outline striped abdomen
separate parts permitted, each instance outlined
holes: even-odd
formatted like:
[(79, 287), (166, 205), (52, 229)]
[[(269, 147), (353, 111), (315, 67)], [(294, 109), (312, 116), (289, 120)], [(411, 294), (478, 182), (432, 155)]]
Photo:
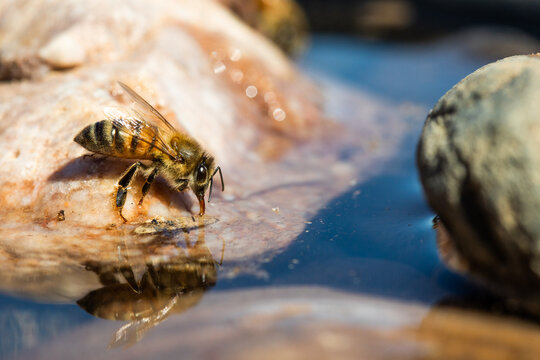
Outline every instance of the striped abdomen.
[[(151, 149), (153, 151), (153, 146), (147, 142), (141, 141), (139, 136), (129, 134), (121, 130), (112, 120), (102, 120), (85, 127), (73, 140), (91, 152), (105, 155), (124, 158), (147, 159), (152, 159)], [(139, 129), (129, 129), (135, 134), (141, 135)]]

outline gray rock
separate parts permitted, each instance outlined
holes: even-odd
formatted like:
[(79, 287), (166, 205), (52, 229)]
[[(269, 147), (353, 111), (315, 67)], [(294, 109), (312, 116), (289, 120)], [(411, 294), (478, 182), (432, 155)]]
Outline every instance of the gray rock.
[(461, 270), (465, 270), (493, 285), (507, 294), (526, 294), (535, 298), (540, 292), (540, 165), (540, 56), (513, 56), (485, 66), (464, 79), (442, 97), (428, 115), (418, 147), (417, 160), (420, 176), (429, 204), (439, 215), (453, 242), (453, 247), (460, 257)]

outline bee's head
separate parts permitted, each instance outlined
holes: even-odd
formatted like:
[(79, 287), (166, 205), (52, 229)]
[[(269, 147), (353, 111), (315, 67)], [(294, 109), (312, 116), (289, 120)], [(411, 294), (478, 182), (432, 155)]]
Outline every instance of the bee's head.
[(203, 155), (201, 159), (194, 169), (192, 175), (192, 180), (190, 186), (192, 190), (198, 198), (200, 207), (200, 211), (199, 215), (204, 215), (205, 211), (205, 194), (208, 187), (210, 187), (209, 200), (211, 199), (213, 180), (214, 175), (219, 171), (222, 187), (222, 191), (224, 191), (224, 186), (223, 179), (220, 167), (215, 168), (213, 156)]

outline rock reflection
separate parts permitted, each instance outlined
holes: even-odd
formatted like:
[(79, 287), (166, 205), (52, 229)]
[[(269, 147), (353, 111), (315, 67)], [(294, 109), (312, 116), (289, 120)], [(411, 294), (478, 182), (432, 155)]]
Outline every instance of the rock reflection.
[[(219, 262), (214, 259), (204, 240), (204, 230), (201, 229), (198, 233), (196, 242), (192, 244), (189, 239), (190, 234), (186, 233), (185, 247), (178, 246), (177, 256), (165, 260), (147, 256), (143, 262), (131, 261), (127, 258), (115, 264), (104, 264), (96, 262), (85, 263), (86, 269), (98, 275), (102, 287), (87, 294), (76, 302), (80, 307), (94, 316), (106, 319), (130, 321), (116, 332), (111, 340), (111, 347), (132, 345), (142, 339), (146, 332), (163, 321), (171, 314), (184, 312), (199, 302), (206, 291), (217, 283), (218, 266), (223, 262), (224, 242)], [(171, 239), (163, 235), (158, 235), (153, 241), (165, 242)], [(128, 249), (118, 249), (121, 256)]]

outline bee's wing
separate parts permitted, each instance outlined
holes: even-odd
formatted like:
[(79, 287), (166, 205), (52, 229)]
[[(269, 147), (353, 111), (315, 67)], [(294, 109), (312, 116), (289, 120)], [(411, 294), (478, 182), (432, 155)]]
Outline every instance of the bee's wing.
[(117, 108), (110, 107), (106, 107), (103, 111), (107, 119), (113, 122), (116, 127), (122, 132), (136, 138), (140, 141), (152, 145), (157, 149), (167, 155), (172, 159), (178, 159), (178, 157), (170, 146), (164, 141), (159, 128), (156, 126), (145, 121), (143, 117), (138, 114), (134, 116), (126, 113)]
[(116, 331), (109, 345), (110, 348), (115, 348), (123, 346), (128, 347), (133, 345), (142, 339), (143, 336), (151, 329), (166, 319), (178, 301), (178, 294), (168, 301), (168, 303), (162, 308), (153, 312), (147, 316), (141, 318), (133, 321), (123, 326)]
[(122, 82), (118, 81), (119, 84), (135, 103), (140, 110), (134, 109), (136, 111), (140, 114), (146, 118), (151, 117), (155, 118), (159, 124), (159, 122), (164, 124), (169, 130), (175, 132), (177, 131), (172, 124), (167, 121), (163, 115), (139, 95), (132, 89), (128, 86)]

